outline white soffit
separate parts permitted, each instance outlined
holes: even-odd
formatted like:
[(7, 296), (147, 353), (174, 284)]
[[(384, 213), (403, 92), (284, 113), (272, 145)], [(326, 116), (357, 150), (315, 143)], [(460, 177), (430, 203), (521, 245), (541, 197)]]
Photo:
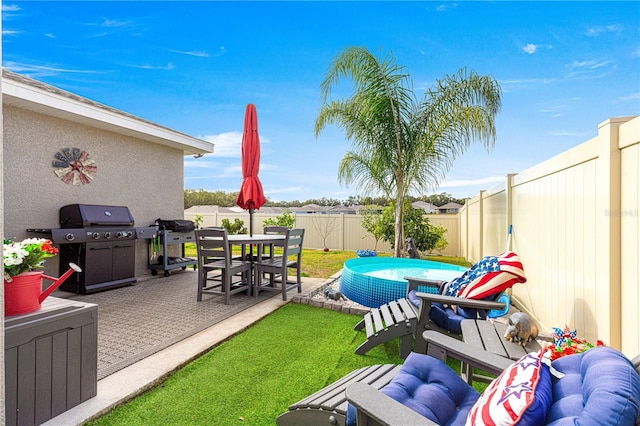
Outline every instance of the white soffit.
[(183, 155), (192, 155), (212, 153), (214, 149), (214, 144), (173, 130), (104, 105), (14, 73), (3, 70), (2, 89), (2, 97), (3, 103), (97, 128), (167, 146), (185, 151)]

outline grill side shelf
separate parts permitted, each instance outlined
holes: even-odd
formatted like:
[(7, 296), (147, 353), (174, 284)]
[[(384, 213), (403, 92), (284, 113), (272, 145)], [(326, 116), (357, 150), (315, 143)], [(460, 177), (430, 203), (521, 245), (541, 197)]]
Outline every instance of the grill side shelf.
[[(171, 275), (171, 270), (178, 269), (186, 270), (187, 266), (193, 266), (194, 271), (197, 266), (197, 259), (185, 257), (184, 243), (188, 243), (195, 242), (195, 232), (181, 233), (165, 230), (159, 230), (157, 239), (150, 239), (148, 247), (149, 255), (149, 267), (153, 276), (157, 275), (159, 270), (164, 271), (165, 278)], [(168, 245), (181, 245), (181, 257), (170, 257), (168, 254)]]

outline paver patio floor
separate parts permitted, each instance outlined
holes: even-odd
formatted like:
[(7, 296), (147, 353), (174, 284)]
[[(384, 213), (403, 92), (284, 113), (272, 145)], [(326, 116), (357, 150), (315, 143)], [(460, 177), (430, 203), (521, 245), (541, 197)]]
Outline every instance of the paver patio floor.
[(230, 305), (225, 305), (222, 298), (205, 294), (201, 302), (196, 301), (197, 272), (188, 270), (175, 272), (170, 277), (158, 276), (140, 280), (137, 284), (88, 295), (79, 295), (70, 293), (56, 292), (56, 296), (98, 305), (98, 380), (103, 378), (152, 354), (211, 326), (264, 300), (273, 294), (261, 293), (258, 298), (241, 293), (232, 296)]
[[(205, 295), (202, 302), (196, 302), (197, 274), (191, 270), (174, 272), (170, 277), (152, 277), (139, 281), (136, 285), (89, 295), (80, 295), (56, 291), (54, 296), (98, 304), (98, 392), (97, 396), (48, 421), (45, 425), (79, 425), (108, 411), (111, 407), (128, 400), (147, 389), (156, 385), (166, 375), (228, 338), (241, 331), (284, 304), (279, 293), (264, 292), (257, 298), (243, 294), (234, 294), (230, 305), (225, 305), (221, 297)], [(321, 286), (325, 279), (303, 278), (303, 296)], [(293, 290), (288, 293), (290, 301), (298, 293)]]

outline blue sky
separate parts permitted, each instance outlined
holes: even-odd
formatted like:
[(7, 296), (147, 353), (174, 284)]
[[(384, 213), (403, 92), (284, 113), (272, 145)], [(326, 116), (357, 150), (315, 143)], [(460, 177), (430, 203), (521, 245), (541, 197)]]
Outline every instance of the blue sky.
[[(319, 86), (332, 59), (347, 46), (364, 46), (383, 55), (392, 50), (398, 64), (406, 66), (418, 97), (439, 78), (465, 67), (495, 77), (503, 89), (503, 108), (497, 119), (497, 143), (491, 154), (477, 144), (461, 157), (433, 193), (447, 192), (457, 197), (470, 197), (503, 181), (506, 174), (519, 172), (596, 136), (598, 124), (613, 116), (640, 115), (640, 2), (440, 2), (370, 2), (222, 1), (168, 2), (2, 1), (3, 67), (215, 144), (215, 152), (198, 159), (185, 157), (185, 188), (237, 192), (241, 185), (240, 146), (246, 103), (256, 104), (262, 145), (260, 177), (267, 196), (273, 201), (323, 198), (345, 199), (357, 190), (337, 184), (337, 166), (351, 144), (336, 127), (328, 127), (317, 140), (312, 129), (321, 104)], [(341, 87), (340, 96), (349, 96), (348, 88)]]

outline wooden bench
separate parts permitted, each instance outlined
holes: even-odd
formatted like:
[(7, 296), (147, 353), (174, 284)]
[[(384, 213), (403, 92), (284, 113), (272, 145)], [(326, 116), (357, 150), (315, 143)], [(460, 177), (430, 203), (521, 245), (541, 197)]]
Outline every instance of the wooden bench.
[(372, 310), (364, 316), (363, 320), (357, 323), (353, 330), (359, 331), (364, 328), (368, 339), (358, 347), (355, 352), (356, 354), (363, 355), (376, 346), (397, 337), (401, 338), (400, 356), (404, 359), (408, 356), (412, 349), (413, 343), (413, 335), (416, 329), (417, 321), (417, 315), (416, 311), (407, 299), (398, 299), (400, 300), (390, 302)]
[(354, 371), (341, 379), (289, 407), (289, 411), (282, 414), (277, 418), (277, 425), (282, 426), (319, 425), (337, 425), (344, 426), (346, 419), (347, 401), (345, 392), (347, 387), (354, 383), (365, 383), (378, 390), (390, 382), (397, 374), (401, 366), (392, 364), (367, 366)]

